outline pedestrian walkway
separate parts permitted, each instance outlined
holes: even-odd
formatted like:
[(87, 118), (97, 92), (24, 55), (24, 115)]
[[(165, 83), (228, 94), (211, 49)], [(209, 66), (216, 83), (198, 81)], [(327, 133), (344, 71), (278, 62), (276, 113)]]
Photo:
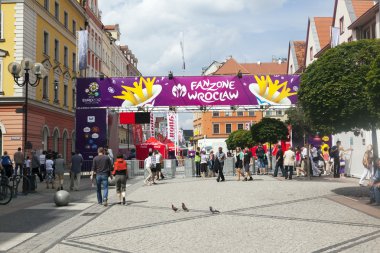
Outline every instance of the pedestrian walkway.
[[(174, 252), (308, 252), (377, 252), (380, 242), (380, 219), (374, 216), (335, 201), (332, 197), (338, 197), (339, 189), (354, 187), (360, 188), (353, 182), (340, 182), (324, 180), (310, 182), (306, 180), (283, 181), (269, 176), (255, 176), (253, 182), (237, 182), (231, 177), (227, 177), (227, 182), (217, 183), (214, 178), (203, 179), (199, 178), (179, 178), (160, 181), (155, 186), (143, 186), (141, 181), (130, 182), (127, 192), (127, 206), (117, 205), (114, 198), (110, 199), (111, 204), (108, 208), (94, 204), (47, 230), (24, 236), (31, 238), (6, 252)], [(95, 192), (85, 198), (96, 203)], [(221, 212), (213, 215), (209, 210), (210, 205)], [(187, 213), (181, 209), (181, 203), (185, 203), (189, 209)], [(171, 204), (179, 208), (176, 213), (171, 208)], [(380, 212), (378, 207), (367, 207), (376, 211)], [(51, 207), (47, 209), (37, 209), (52, 212)], [(114, 196), (114, 189), (109, 193)], [(41, 208), (46, 206), (39, 204)]]

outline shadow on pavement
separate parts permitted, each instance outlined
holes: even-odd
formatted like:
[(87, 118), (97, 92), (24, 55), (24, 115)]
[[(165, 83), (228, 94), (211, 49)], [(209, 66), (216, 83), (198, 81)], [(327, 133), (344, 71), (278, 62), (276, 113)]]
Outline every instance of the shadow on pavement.
[(331, 191), (335, 193), (335, 194), (344, 196), (348, 197), (361, 198), (365, 197), (369, 197), (369, 188), (367, 187), (357, 187), (353, 186), (351, 187), (346, 187), (338, 188)]

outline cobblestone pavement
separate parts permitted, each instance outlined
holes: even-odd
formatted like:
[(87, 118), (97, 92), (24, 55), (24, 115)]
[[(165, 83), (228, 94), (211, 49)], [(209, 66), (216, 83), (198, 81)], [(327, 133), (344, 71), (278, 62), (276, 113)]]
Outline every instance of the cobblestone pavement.
[[(15, 238), (21, 241), (16, 247), (11, 248), (6, 252), (196, 252), (364, 252), (378, 252), (380, 241), (380, 208), (364, 205), (366, 191), (358, 186), (356, 179), (333, 180), (321, 179), (310, 181), (299, 179), (288, 181), (267, 176), (255, 176), (254, 182), (238, 182), (228, 176), (226, 182), (217, 183), (214, 178), (203, 179), (195, 178), (180, 178), (164, 180), (153, 186), (143, 186), (141, 181), (132, 181), (127, 189), (128, 206), (115, 205), (115, 189), (111, 189), (111, 206), (105, 207), (96, 204), (84, 205), (97, 202), (94, 192), (86, 195), (85, 201), (78, 199), (78, 204), (83, 206), (65, 220), (44, 231), (24, 231), (23, 238)], [(189, 208), (189, 212), (171, 210), (171, 203), (180, 208), (182, 201)], [(220, 214), (210, 214), (209, 205), (219, 210)], [(59, 216), (60, 209), (50, 209), (55, 216)], [(46, 213), (46, 206), (40, 205)]]

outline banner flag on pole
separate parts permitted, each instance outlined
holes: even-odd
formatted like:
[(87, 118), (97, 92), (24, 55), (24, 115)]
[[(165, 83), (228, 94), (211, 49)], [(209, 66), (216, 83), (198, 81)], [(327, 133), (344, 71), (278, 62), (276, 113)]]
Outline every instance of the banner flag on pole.
[(78, 47), (79, 66), (79, 70), (85, 70), (87, 67), (87, 61), (88, 43), (88, 31), (86, 30), (81, 30), (83, 31), (78, 31), (78, 42), (77, 49)]
[(331, 27), (331, 48), (333, 48), (339, 45), (340, 28), (338, 27)]

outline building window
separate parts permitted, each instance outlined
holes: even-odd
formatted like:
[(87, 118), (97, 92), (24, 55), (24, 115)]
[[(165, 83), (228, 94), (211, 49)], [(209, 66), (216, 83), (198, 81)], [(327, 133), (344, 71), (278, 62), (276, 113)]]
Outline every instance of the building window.
[(42, 98), (44, 99), (48, 99), (49, 97), (48, 91), (49, 93), (48, 86), (49, 88), (48, 76), (46, 76), (43, 80), (43, 91)]
[(340, 34), (343, 34), (344, 32), (344, 17), (341, 17), (339, 22)]
[(213, 117), (219, 117), (219, 111), (213, 111)]
[(228, 134), (232, 132), (232, 125), (230, 124), (226, 124), (226, 133)]
[(54, 51), (54, 57), (55, 61), (59, 61), (59, 42), (56, 38), (55, 41), (54, 46), (55, 44)]
[(276, 113), (277, 116), (282, 116), (283, 115), (283, 111), (281, 110), (277, 110)]
[(225, 114), (226, 117), (228, 117), (232, 115), (232, 113), (228, 111), (226, 111)]
[(293, 74), (293, 65), (291, 65), (290, 68), (290, 74)]
[(244, 112), (242, 111), (237, 111), (237, 116), (241, 116), (239, 117), (244, 116)]
[(72, 89), (72, 105), (73, 109), (76, 108), (76, 93), (75, 89)]
[(237, 129), (239, 130), (243, 130), (244, 125), (242, 123), (238, 123), (240, 124), (237, 124)]
[(58, 21), (59, 19), (59, 3), (57, 2), (55, 2), (55, 17)]
[(75, 73), (77, 70), (77, 66), (75, 65), (77, 65), (76, 61), (77, 63), (76, 54), (77, 53), (73, 53), (72, 56), (72, 68)]
[(46, 55), (49, 55), (49, 34), (46, 32), (44, 32), (43, 43), (43, 51), (44, 49), (43, 53)]
[(371, 26), (371, 32), (372, 36), (371, 37), (372, 39), (376, 39), (376, 23), (373, 23)]
[(2, 60), (0, 60), (0, 91), (3, 91), (2, 78), (3, 74), (2, 71), (3, 73), (3, 69), (2, 66), (3, 68)]
[(370, 39), (371, 34), (370, 29), (370, 27), (366, 27), (368, 28), (363, 29), (363, 39)]
[(72, 22), (72, 32), (75, 36), (76, 32), (76, 22), (74, 19)]
[(213, 124), (213, 134), (219, 134), (220, 130), (219, 132), (219, 124)]
[(4, 12), (0, 11), (0, 39), (4, 39), (3, 34), (3, 13)]
[(49, 6), (50, 0), (44, 0), (44, 7), (48, 12), (49, 10)]
[(59, 90), (59, 82), (60, 81), (56, 80), (54, 82), (54, 103), (59, 103), (58, 95), (59, 93), (58, 94)]
[(248, 116), (253, 117), (255, 116), (255, 111), (249, 111), (248, 114)]
[(64, 66), (67, 67), (68, 67), (68, 49), (65, 45), (64, 50)]
[(68, 14), (65, 10), (64, 15), (64, 24), (65, 28), (69, 29), (68, 28)]
[(270, 111), (265, 111), (265, 116), (271, 116), (272, 114), (272, 112)]
[(310, 55), (310, 61), (314, 60), (313, 59), (313, 47), (310, 47), (309, 53)]
[(67, 107), (68, 105), (68, 87), (67, 82), (65, 82), (64, 87), (64, 98), (63, 105)]

